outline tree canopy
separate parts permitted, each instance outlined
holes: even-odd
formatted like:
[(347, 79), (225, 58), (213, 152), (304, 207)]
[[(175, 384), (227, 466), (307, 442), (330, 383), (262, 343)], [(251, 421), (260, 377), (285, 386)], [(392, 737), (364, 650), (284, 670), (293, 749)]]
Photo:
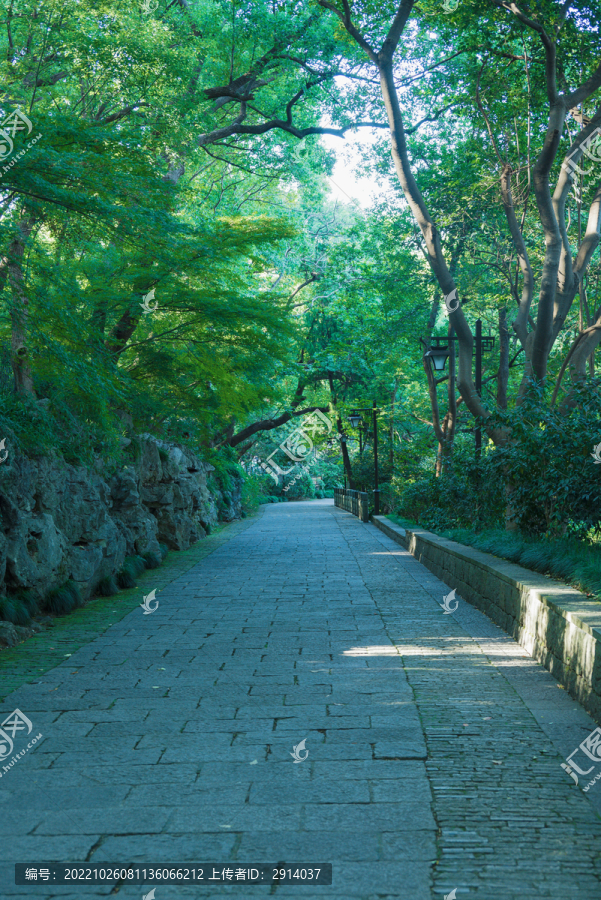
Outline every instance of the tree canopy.
[[(248, 462), (266, 456), (303, 417), (318, 409), (334, 421), (336, 441), (328, 450), (334, 481), (369, 486), (373, 434), (348, 428), (349, 411), (379, 406), (384, 480), (392, 492), (430, 472), (448, 478), (473, 455), (477, 427), (485, 434), (479, 465), (495, 460), (509, 520), (523, 522), (515, 509), (528, 468), (524, 462), (546, 434), (567, 435), (562, 469), (576, 469), (560, 518), (599, 523), (581, 495), (587, 483), (597, 498), (601, 476), (590, 451), (601, 441), (600, 382), (594, 358), (601, 338), (599, 239), (601, 216), (601, 67), (598, 5), (584, 0), (493, 0), (369, 2), (342, 0), (146, 0), (136, 5), (82, 1), (55, 8), (24, 0), (5, 0), (2, 13), (3, 85), (0, 103), (0, 325), (2, 424), (31, 449), (57, 448), (70, 458), (116, 457), (127, 429), (157, 433)], [(369, 206), (333, 200), (330, 183), (337, 156), (322, 136), (336, 136), (342, 149), (350, 132), (359, 137), (357, 169), (381, 181), (382, 190)], [(476, 377), (476, 323), (495, 343), (483, 356), (481, 388)], [(446, 369), (438, 373), (427, 355), (436, 338), (450, 349)]]

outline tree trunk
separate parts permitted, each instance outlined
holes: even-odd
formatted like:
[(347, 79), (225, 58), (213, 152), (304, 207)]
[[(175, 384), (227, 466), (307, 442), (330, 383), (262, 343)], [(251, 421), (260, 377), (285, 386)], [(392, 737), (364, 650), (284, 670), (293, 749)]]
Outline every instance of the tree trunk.
[(396, 396), (400, 381), (400, 376), (396, 376), (392, 393), (391, 398), (390, 432), (390, 480), (391, 482), (394, 470), (394, 420)]
[(344, 469), (347, 479), (348, 479), (349, 489), (353, 490), (355, 489), (351, 464), (346, 441), (346, 437), (344, 433), (341, 419), (339, 415), (337, 418), (337, 428), (340, 439), (341, 450)]
[(453, 328), (449, 323), (449, 369), (448, 392), (448, 410), (443, 425), (443, 430), (445, 438), (443, 449), (443, 456), (442, 461), (443, 473), (447, 473), (451, 467), (454, 446), (454, 442), (457, 419), (457, 411), (455, 365), (455, 343), (452, 339), (454, 332)]
[(499, 367), (497, 381), (497, 406), (502, 409), (507, 409), (507, 394), (509, 375), (509, 332), (507, 322), (507, 307), (501, 307), (498, 312), (498, 321), (500, 346)]
[(25, 291), (23, 269), (23, 259), (26, 243), (34, 227), (36, 219), (32, 213), (25, 213), (20, 221), (17, 234), (10, 244), (7, 256), (5, 271), (11, 294), (10, 307), (11, 329), (11, 362), (14, 378), (14, 392), (23, 396), (35, 396), (27, 346), (28, 298)]

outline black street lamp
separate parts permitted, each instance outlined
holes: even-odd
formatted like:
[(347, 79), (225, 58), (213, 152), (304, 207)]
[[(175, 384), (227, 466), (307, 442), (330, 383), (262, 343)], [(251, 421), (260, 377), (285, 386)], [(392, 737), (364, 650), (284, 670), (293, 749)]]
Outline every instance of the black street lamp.
[[(431, 340), (432, 346), (424, 355), (432, 365), (436, 372), (444, 371), (447, 359), (450, 355), (449, 348), (450, 342), (458, 341), (458, 337), (454, 335), (444, 337), (433, 336)], [(481, 398), (482, 384), (482, 352), (493, 351), (495, 339), (493, 335), (482, 336), (482, 323), (479, 318), (476, 323), (476, 332), (473, 336), (475, 340), (476, 352), (476, 381), (475, 385), (477, 393)], [(475, 447), (476, 457), (480, 457), (481, 449), (481, 427), (477, 426), (475, 432)]]
[[(380, 490), (379, 492), (378, 451), (377, 416), (378, 410), (374, 399), (372, 407), (363, 408), (359, 408), (353, 411), (348, 417), (352, 427), (358, 427), (363, 423), (363, 419), (359, 414), (359, 412), (371, 409), (373, 417), (374, 447), (374, 514), (379, 516), (380, 507), (379, 498)], [(361, 430), (360, 432), (360, 440), (361, 438)]]
[[(448, 344), (438, 344), (438, 343), (423, 355), (432, 362), (435, 371), (440, 372), (444, 370), (449, 353)], [(435, 337), (432, 339), (436, 341), (443, 340)]]

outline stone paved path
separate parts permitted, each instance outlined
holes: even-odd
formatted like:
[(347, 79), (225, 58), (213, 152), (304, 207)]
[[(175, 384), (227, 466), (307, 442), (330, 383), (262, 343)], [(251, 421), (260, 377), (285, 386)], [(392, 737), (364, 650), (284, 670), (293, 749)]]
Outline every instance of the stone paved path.
[[(14, 863), (48, 860), (122, 864), (197, 861), (334, 863), (332, 887), (156, 886), (155, 900), (194, 897), (297, 897), (334, 900), (439, 900), (456, 888), (456, 898), (594, 900), (601, 897), (601, 784), (584, 795), (558, 765), (596, 725), (553, 679), (478, 611), (461, 602), (455, 615), (444, 615), (438, 603), (449, 590), (385, 535), (325, 501), (271, 505), (245, 529), (159, 593), (160, 609), (145, 617), (139, 608), (41, 679), (10, 694), (2, 704), (1, 719), (18, 706), (44, 737), (0, 779), (0, 896), (54, 898), (143, 897), (151, 888), (14, 886)], [(292, 748), (305, 738), (309, 757), (295, 765)]]

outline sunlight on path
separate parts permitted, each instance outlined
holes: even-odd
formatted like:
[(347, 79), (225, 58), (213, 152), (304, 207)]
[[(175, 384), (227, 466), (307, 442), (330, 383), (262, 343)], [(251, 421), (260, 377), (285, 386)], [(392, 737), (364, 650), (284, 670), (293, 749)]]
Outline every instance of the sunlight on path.
[[(364, 525), (326, 500), (265, 506), (262, 515), (163, 590), (158, 611), (145, 617), (138, 608), (41, 679), (39, 684), (24, 685), (4, 700), (2, 718), (18, 707), (44, 736), (0, 781), (4, 836), (0, 846), (2, 897), (78, 898), (110, 896), (113, 886), (14, 886), (14, 862), (87, 861), (91, 864), (221, 863), (235, 867), (274, 862), (282, 866), (333, 863), (332, 886), (154, 885), (156, 899), (220, 896), (279, 896), (344, 900), (435, 900), (457, 889), (457, 897), (591, 900), (601, 894), (598, 848), (601, 830), (592, 795), (584, 795), (560, 769), (562, 758), (592, 726), (591, 721), (546, 672), (482, 615), (461, 601), (456, 615), (444, 615), (439, 605), (444, 585), (372, 525)], [(153, 886), (122, 884), (118, 897), (142, 898)]]

